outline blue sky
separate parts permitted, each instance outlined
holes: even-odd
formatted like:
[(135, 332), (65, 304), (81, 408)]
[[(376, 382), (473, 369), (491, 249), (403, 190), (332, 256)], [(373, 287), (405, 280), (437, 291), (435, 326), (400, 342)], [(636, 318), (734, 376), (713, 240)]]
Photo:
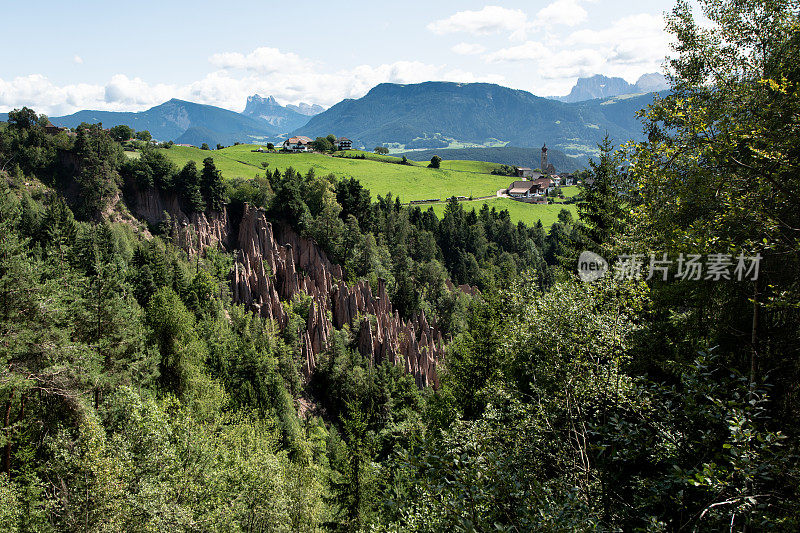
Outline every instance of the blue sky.
[(0, 34), (0, 111), (27, 105), (52, 115), (69, 113), (79, 109), (142, 110), (175, 97), (241, 111), (249, 94), (273, 95), (282, 103), (309, 102), (329, 106), (344, 98), (358, 98), (380, 82), (412, 83), (430, 80), (487, 81), (529, 91), (541, 96), (567, 94), (577, 78), (597, 73), (623, 77), (633, 83), (643, 73), (658, 71), (668, 48), (669, 36), (663, 32), (663, 13), (671, 8), (672, 1), (627, 2), (623, 1), (572, 0), (436, 3), (411, 0), (402, 3), (366, 2), (222, 2), (140, 1), (121, 3), (77, 0), (69, 3), (44, 1), (3, 3), (3, 30)]

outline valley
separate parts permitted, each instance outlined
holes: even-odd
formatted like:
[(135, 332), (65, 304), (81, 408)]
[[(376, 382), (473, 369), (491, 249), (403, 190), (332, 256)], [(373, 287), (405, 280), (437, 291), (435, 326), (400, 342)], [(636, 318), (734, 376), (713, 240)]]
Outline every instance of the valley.
[[(495, 198), (497, 191), (506, 188), (514, 178), (490, 174), (499, 164), (479, 161), (443, 160), (440, 169), (427, 168), (428, 161), (410, 161), (410, 165), (399, 165), (400, 158), (357, 151), (339, 152), (333, 156), (319, 153), (275, 153), (253, 152), (263, 147), (259, 145), (243, 144), (210, 151), (184, 146), (176, 146), (158, 150), (181, 168), (192, 159), (199, 164), (207, 157), (213, 157), (216, 166), (226, 180), (250, 179), (265, 172), (264, 162), (268, 171), (279, 170), (283, 171), (290, 167), (304, 174), (313, 169), (317, 175), (333, 174), (340, 178), (355, 178), (376, 197), (390, 194), (404, 202), (437, 198), (443, 200), (433, 208), (440, 217), (449, 196), (461, 196), (477, 198), (492, 197), (484, 200), (464, 203), (467, 210), (487, 203), (498, 210), (507, 209), (514, 223), (521, 221), (534, 226), (539, 219), (548, 228), (557, 218), (558, 213), (563, 206), (574, 212), (574, 205), (567, 206), (526, 204), (505, 198)], [(361, 154), (367, 159), (357, 159)]]

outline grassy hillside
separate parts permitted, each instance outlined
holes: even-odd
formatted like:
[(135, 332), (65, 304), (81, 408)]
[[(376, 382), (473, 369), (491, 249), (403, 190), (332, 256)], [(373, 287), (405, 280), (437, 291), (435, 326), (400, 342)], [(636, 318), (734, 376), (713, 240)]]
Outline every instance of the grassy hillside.
[[(404, 155), (407, 155), (407, 163), (412, 166), (427, 167), (430, 161), (419, 156), (419, 152), (411, 152), (406, 154), (388, 155), (384, 155), (358, 150), (352, 150), (344, 152), (336, 152), (334, 155), (338, 157), (351, 158), (359, 158), (362, 156), (366, 159), (382, 162), (397, 163), (401, 162)], [(500, 168), (501, 164), (478, 160), (442, 160), (440, 168), (446, 170), (465, 171), (469, 172), (491, 174), (492, 170)]]
[[(457, 160), (464, 160), (486, 162), (485, 165), (494, 165), (504, 164), (536, 168), (541, 167), (541, 148), (510, 147), (446, 149), (415, 151), (393, 154), (397, 157), (405, 156), (416, 161), (429, 161), (433, 155), (438, 155), (446, 161)], [(567, 156), (559, 150), (551, 148), (548, 152), (548, 161), (554, 165), (559, 172), (572, 172), (588, 166), (588, 156), (573, 157)]]
[[(230, 179), (237, 177), (249, 178), (264, 173), (262, 163), (267, 162), (269, 170), (292, 168), (304, 173), (313, 167), (316, 173), (332, 173), (343, 178), (354, 177), (372, 192), (373, 196), (391, 193), (406, 201), (454, 196), (488, 196), (496, 194), (497, 190), (508, 186), (510, 178), (474, 171), (489, 168), (486, 164), (478, 162), (449, 162), (440, 169), (428, 169), (427, 164), (405, 165), (393, 164), (388, 161), (400, 161), (396, 157), (371, 155), (371, 159), (342, 158), (319, 154), (289, 154), (252, 152), (256, 145), (237, 145), (220, 150), (204, 151), (196, 148), (175, 146), (163, 152), (180, 166), (192, 159), (198, 162), (211, 155), (224, 177)], [(381, 157), (383, 161), (374, 160), (372, 156)]]
[[(379, 154), (362, 150), (349, 150), (345, 151), (336, 151), (333, 155), (340, 158), (359, 159), (364, 158), (364, 159), (382, 162), (399, 163), (402, 161), (402, 156), (387, 155)], [(419, 166), (425, 166), (420, 163), (412, 161), (407, 161), (412, 164)]]
[(240, 163), (235, 160), (228, 157), (221, 151), (207, 151), (192, 147), (173, 146), (171, 149), (160, 149), (163, 153), (180, 167), (183, 167), (188, 161), (193, 160), (199, 164), (207, 157), (212, 157), (217, 167), (226, 179), (243, 178), (252, 178), (257, 174), (263, 174), (263, 170), (252, 165)]
[[(190, 160), (200, 163), (205, 157), (212, 157), (225, 178), (251, 178), (258, 174), (264, 174), (263, 162), (269, 163), (268, 170), (284, 170), (290, 166), (303, 173), (312, 168), (318, 173), (332, 173), (340, 177), (354, 177), (370, 190), (373, 196), (391, 194), (405, 201), (439, 198), (444, 199), (450, 196), (494, 196), (497, 190), (507, 187), (511, 178), (488, 174), (498, 164), (479, 161), (442, 161), (442, 168), (436, 170), (427, 168), (427, 162), (414, 162), (410, 165), (392, 164), (400, 158), (357, 151), (347, 152), (347, 157), (333, 157), (321, 154), (291, 154), (251, 152), (258, 145), (237, 145), (220, 150), (206, 151), (191, 147), (174, 146), (162, 151), (180, 167)], [(522, 221), (528, 224), (535, 224), (540, 218), (547, 228), (555, 221), (560, 210), (564, 208), (574, 211), (575, 205), (533, 205), (502, 198), (493, 198), (486, 200), (478, 200), (464, 204), (466, 210), (473, 207), (480, 209), (484, 202), (499, 210), (507, 209), (513, 221)], [(445, 206), (444, 202), (434, 205), (434, 211), (441, 217)], [(355, 159), (362, 154), (369, 159)]]
[[(508, 210), (510, 217), (513, 222), (521, 221), (528, 225), (534, 225), (540, 220), (545, 228), (549, 228), (557, 220), (559, 212), (563, 209), (568, 209), (577, 219), (577, 208), (575, 204), (563, 204), (543, 205), (529, 204), (506, 198), (499, 198), (487, 200), (478, 200), (471, 202), (463, 202), (463, 206), (466, 212), (472, 209), (479, 211), (485, 203), (499, 211)], [(446, 203), (441, 203), (433, 205), (434, 211), (440, 219), (445, 211)]]
[[(489, 174), (494, 170), (500, 168), (500, 164), (491, 162), (470, 160), (443, 160), (440, 165), (440, 168), (464, 172), (473, 172)], [(425, 160), (419, 164), (428, 165), (428, 160)]]

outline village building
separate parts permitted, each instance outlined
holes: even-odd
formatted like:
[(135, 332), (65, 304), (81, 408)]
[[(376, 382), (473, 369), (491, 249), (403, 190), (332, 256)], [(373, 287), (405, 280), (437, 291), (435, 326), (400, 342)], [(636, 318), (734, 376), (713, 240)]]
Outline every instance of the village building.
[(516, 167), (516, 175), (517, 177), (526, 178), (531, 178), (533, 174), (533, 170), (531, 168), (525, 167)]
[(542, 177), (530, 182), (534, 183), (540, 191), (543, 191), (549, 193), (553, 191), (556, 187), (555, 182), (551, 179), (547, 177)]
[(303, 136), (297, 136), (287, 139), (283, 144), (283, 149), (293, 152), (305, 152), (310, 150), (312, 141), (309, 137)]
[(512, 198), (521, 200), (541, 197), (552, 192), (556, 187), (555, 181), (547, 177), (541, 177), (534, 180), (529, 180), (515, 181), (510, 184), (507, 193)]
[(341, 151), (344, 150), (351, 150), (352, 148), (352, 142), (349, 138), (341, 137), (343, 138), (338, 138), (335, 144), (336, 144), (336, 148)]
[(515, 199), (530, 198), (541, 195), (541, 185), (535, 181), (522, 180), (524, 181), (516, 181), (512, 182), (508, 189), (508, 195)]
[(544, 173), (545, 170), (546, 171), (548, 164), (548, 160), (546, 143), (545, 143), (542, 148), (541, 153), (541, 163), (540, 167)]
[(555, 174), (556, 170), (553, 164), (548, 162), (547, 150), (546, 143), (542, 146), (541, 157), (541, 171), (546, 174)]
[(525, 180), (532, 180), (540, 178), (544, 175), (527, 167), (515, 167), (516, 173), (516, 177), (521, 178)]

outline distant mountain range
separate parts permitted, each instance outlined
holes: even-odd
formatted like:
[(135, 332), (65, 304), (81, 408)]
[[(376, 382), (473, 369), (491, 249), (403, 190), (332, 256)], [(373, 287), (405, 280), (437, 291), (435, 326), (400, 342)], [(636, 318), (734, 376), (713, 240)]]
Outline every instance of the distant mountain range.
[(299, 105), (289, 104), (285, 107), (306, 116), (313, 116), (322, 112), (326, 109), (320, 105), (314, 104), (309, 104), (302, 101)]
[(514, 146), (541, 147), (544, 143), (569, 155), (578, 156), (594, 153), (597, 145), (607, 131), (615, 142), (642, 138), (641, 125), (635, 115), (636, 111), (648, 105), (654, 99), (652, 94), (619, 97), (575, 103), (565, 103), (535, 96), (528, 92), (485, 83), (426, 82), (418, 84), (379, 84), (362, 98), (345, 100), (317, 115), (292, 134), (313, 137), (329, 133), (346, 136), (354, 141), (354, 146), (363, 146), (369, 149), (377, 145), (398, 146), (408, 148), (445, 148), (453, 141), (488, 144), (504, 141)]
[(640, 94), (623, 94), (571, 103), (536, 96), (528, 92), (485, 83), (428, 82), (417, 84), (379, 84), (360, 99), (347, 99), (326, 110), (314, 105), (280, 106), (274, 97), (249, 96), (243, 113), (175, 99), (141, 112), (80, 111), (70, 115), (50, 118), (55, 125), (74, 127), (83, 122), (102, 122), (106, 128), (123, 123), (137, 130), (149, 130), (155, 139), (199, 146), (204, 143), (229, 145), (235, 142), (254, 143), (278, 142), (289, 134), (315, 137), (330, 134), (351, 138), (354, 146), (370, 149), (378, 144), (404, 149), (442, 149), (463, 143), (491, 146), (505, 143), (511, 146), (539, 148), (544, 144), (569, 156), (583, 157), (596, 152), (596, 145), (607, 131), (615, 143), (642, 138), (641, 125), (635, 115), (636, 111), (645, 107), (652, 101), (653, 94), (642, 90), (663, 87), (663, 76), (646, 74), (634, 86), (618, 78), (593, 77), (579, 82), (571, 94), (578, 98), (635, 90)]
[(596, 75), (586, 78), (579, 78), (569, 95), (552, 97), (549, 98), (564, 102), (571, 103), (585, 101), (593, 99), (613, 97), (623, 95), (638, 94), (663, 91), (669, 89), (669, 83), (664, 75), (657, 73), (643, 74), (636, 83), (632, 85), (622, 78), (616, 77), (608, 77), (601, 75)]
[[(262, 120), (274, 128), (281, 130), (281, 133), (287, 133), (300, 127), (308, 122), (309, 117), (319, 113), (315, 108), (324, 109), (319, 106), (312, 106), (303, 103), (298, 106), (282, 106), (271, 96), (264, 98), (257, 94), (252, 96), (248, 97), (246, 107), (242, 114), (249, 117)], [(299, 112), (301, 108), (306, 112)]]
[[(457, 149), (440, 149), (422, 150), (391, 154), (395, 156), (400, 157), (404, 156), (413, 161), (429, 161), (435, 154), (446, 160), (476, 160), (522, 167), (537, 168), (541, 167), (541, 148), (505, 147), (467, 148)], [(589, 157), (584, 156), (576, 157), (568, 156), (559, 150), (548, 148), (548, 162), (553, 164), (558, 172), (571, 172), (587, 167)]]
[(200, 145), (205, 142), (212, 146), (218, 143), (231, 144), (236, 141), (245, 142), (256, 142), (277, 135), (280, 131), (266, 122), (232, 111), (213, 106), (173, 99), (142, 112), (82, 111), (69, 115), (49, 118), (54, 125), (75, 128), (83, 122), (92, 123), (100, 122), (106, 127), (122, 124), (128, 125), (138, 131), (147, 129), (154, 138), (163, 141), (172, 140), (177, 143)]
[(218, 107), (174, 99), (141, 112), (81, 111), (65, 116), (50, 117), (52, 124), (74, 128), (83, 122), (92, 123), (101, 122), (106, 128), (123, 123), (137, 130), (149, 130), (154, 139), (198, 146), (206, 143), (213, 147), (217, 144), (229, 145), (238, 142), (264, 143), (270, 140), (275, 140), (306, 123), (319, 106), (304, 104), (294, 107), (303, 111), (281, 106), (273, 97), (264, 98), (255, 95), (248, 98), (245, 112), (239, 113)]

